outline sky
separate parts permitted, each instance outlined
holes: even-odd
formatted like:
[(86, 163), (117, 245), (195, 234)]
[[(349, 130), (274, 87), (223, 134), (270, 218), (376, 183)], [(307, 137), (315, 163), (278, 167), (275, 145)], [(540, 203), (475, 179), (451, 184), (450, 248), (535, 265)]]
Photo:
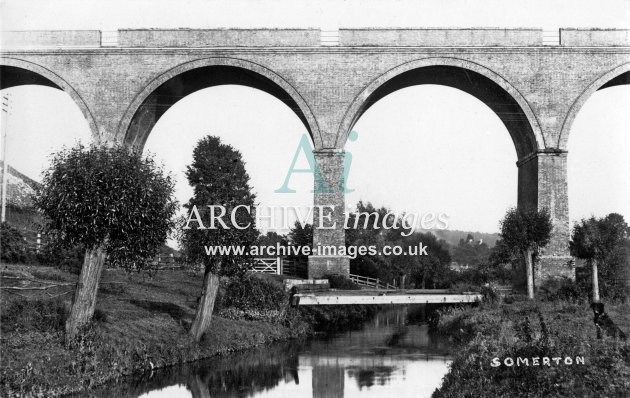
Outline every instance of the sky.
[[(498, 223), (506, 209), (516, 204), (517, 173), (515, 150), (506, 128), (488, 107), (470, 95), (448, 87), (427, 85), (407, 88), (388, 95), (369, 109), (354, 126), (359, 138), (345, 147), (354, 157), (347, 186), (356, 191), (346, 196), (346, 204), (353, 205), (361, 199), (399, 211), (449, 213), (450, 228), (489, 232), (498, 231)], [(199, 2), (131, 1), (64, 1), (2, 1), (1, 30), (157, 28), (262, 27), (542, 27), (549, 30), (561, 27), (630, 27), (630, 1), (591, 2), (581, 1), (476, 2), (470, 1), (411, 2), (343, 1)], [(297, 194), (274, 193), (282, 184), (301, 137), (308, 132), (295, 114), (276, 98), (255, 89), (237, 86), (220, 86), (202, 90), (183, 98), (162, 116), (149, 137), (145, 150), (154, 153), (176, 177), (178, 200), (186, 202), (192, 192), (183, 175), (196, 141), (205, 135), (214, 134), (241, 151), (260, 206), (307, 206), (312, 204), (312, 176), (294, 174), (290, 184)], [(587, 102), (575, 120), (568, 145), (570, 215), (572, 220), (617, 211), (630, 218), (630, 88), (622, 85), (597, 92)], [(89, 143), (88, 126), (75, 104), (66, 93), (46, 87), (26, 86), (9, 89), (12, 110), (9, 120), (8, 163), (37, 180), (51, 152), (82, 139)], [(304, 157), (297, 166), (306, 166)]]

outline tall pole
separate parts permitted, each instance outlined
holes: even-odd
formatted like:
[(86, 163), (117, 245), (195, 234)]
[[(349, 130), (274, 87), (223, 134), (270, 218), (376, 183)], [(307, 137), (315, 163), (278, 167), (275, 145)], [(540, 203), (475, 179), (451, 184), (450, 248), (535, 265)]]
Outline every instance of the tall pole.
[(2, 139), (2, 157), (3, 169), (2, 180), (1, 203), (1, 221), (2, 223), (6, 222), (6, 205), (7, 195), (8, 177), (7, 148), (7, 132), (8, 128), (9, 106), (9, 94), (2, 94), (2, 111), (0, 119)]

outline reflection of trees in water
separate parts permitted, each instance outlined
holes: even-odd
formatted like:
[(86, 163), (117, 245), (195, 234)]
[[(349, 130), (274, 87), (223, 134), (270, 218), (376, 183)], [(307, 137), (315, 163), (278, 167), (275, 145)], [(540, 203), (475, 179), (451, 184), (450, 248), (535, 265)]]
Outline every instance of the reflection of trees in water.
[(417, 360), (419, 352), (430, 356), (443, 354), (446, 343), (441, 338), (429, 334), (427, 326), (423, 322), (429, 309), (417, 305), (404, 311), (400, 309), (378, 314), (377, 318), (360, 330), (332, 335), (327, 338), (302, 342), (292, 341), (242, 352), (223, 357), (215, 357), (197, 362), (177, 366), (121, 380), (120, 384), (111, 384), (90, 394), (95, 397), (136, 397), (144, 393), (176, 385), (186, 385), (194, 398), (217, 397), (245, 397), (273, 389), (281, 383), (299, 383), (298, 366), (302, 361), (307, 366), (312, 366), (312, 389), (314, 397), (343, 397), (345, 371), (355, 380), (360, 388), (388, 384), (396, 367), (404, 367), (404, 361)]
[(290, 342), (229, 355), (224, 357), (218, 356), (205, 360), (158, 370), (135, 377), (125, 378), (120, 383), (106, 386), (93, 392), (90, 396), (97, 397), (136, 397), (148, 392), (176, 385), (186, 385), (194, 398), (219, 397), (246, 397), (276, 387), (280, 381), (300, 383), (297, 372), (298, 364), (298, 355), (301, 345), (294, 342)]
[(225, 396), (244, 397), (274, 388), (282, 381), (299, 383), (297, 371), (299, 346), (295, 344), (283, 344), (246, 352), (239, 355), (222, 358), (218, 358), (214, 361), (205, 361), (196, 366), (192, 365), (194, 376), (187, 378), (186, 383), (194, 398), (217, 397)]
[(395, 369), (395, 367), (389, 366), (373, 366), (375, 367), (366, 368), (352, 367), (348, 368), (348, 376), (355, 379), (360, 390), (364, 387), (369, 388), (376, 384), (383, 386), (389, 383), (391, 376)]

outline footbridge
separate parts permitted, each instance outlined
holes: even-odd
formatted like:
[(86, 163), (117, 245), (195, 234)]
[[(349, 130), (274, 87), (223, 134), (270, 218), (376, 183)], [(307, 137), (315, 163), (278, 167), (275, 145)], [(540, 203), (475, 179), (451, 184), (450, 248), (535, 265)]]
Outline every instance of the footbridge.
[(329, 290), (296, 293), (291, 296), (291, 303), (293, 306), (304, 305), (364, 305), (368, 304), (381, 305), (438, 304), (465, 303), (473, 303), (482, 301), (482, 294), (475, 292), (454, 293), (447, 290), (429, 289), (366, 290), (336, 290), (333, 289)]

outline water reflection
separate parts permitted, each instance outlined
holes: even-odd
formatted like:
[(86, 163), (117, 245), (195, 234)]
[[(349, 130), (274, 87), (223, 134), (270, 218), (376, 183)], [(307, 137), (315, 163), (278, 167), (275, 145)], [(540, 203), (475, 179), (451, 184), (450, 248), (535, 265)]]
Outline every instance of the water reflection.
[(421, 307), (412, 309), (405, 308), (384, 312), (358, 330), (329, 336), (307, 342), (290, 342), (245, 352), (227, 357), (221, 357), (157, 371), (95, 392), (91, 396), (144, 397), (148, 398), (169, 397), (191, 397), (195, 398), (218, 397), (370, 397), (395, 396), (396, 398), (429, 396), (438, 387), (450, 361), (446, 354), (446, 343), (429, 335)]

